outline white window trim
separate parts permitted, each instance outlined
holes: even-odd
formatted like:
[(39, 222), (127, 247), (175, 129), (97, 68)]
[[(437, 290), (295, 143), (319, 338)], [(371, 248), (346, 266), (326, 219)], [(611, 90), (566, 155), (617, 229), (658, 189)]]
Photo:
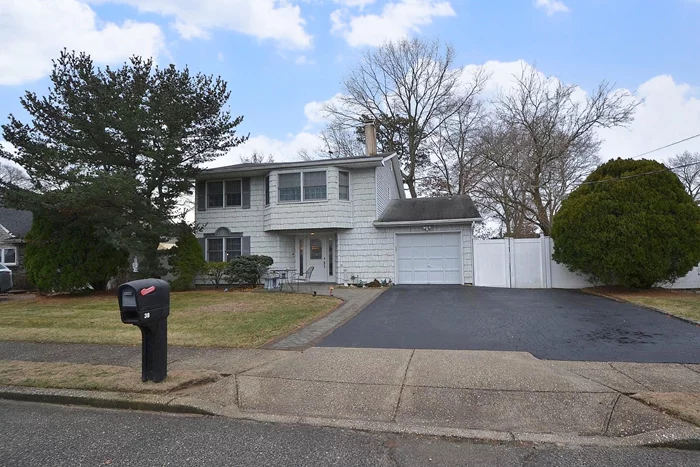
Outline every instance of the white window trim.
[(264, 181), (263, 193), (264, 201), (264, 206), (268, 206), (271, 204), (272, 198), (272, 193), (271, 174), (270, 176), (269, 174), (265, 176)]
[[(350, 171), (346, 170), (338, 170), (338, 200), (342, 202), (350, 202), (351, 198), (352, 198), (351, 191), (351, 176)], [(348, 174), (348, 197), (349, 198), (345, 199), (340, 198), (340, 175), (341, 171)]]
[[(281, 204), (310, 203), (328, 201), (328, 170), (326, 169), (321, 170), (317, 169), (310, 169), (306, 170), (291, 170), (278, 172), (277, 177), (277, 203)], [(326, 198), (317, 198), (306, 200), (304, 197), (304, 174), (308, 172), (309, 173), (324, 172), (326, 180)], [(281, 200), (279, 194), (280, 186), (279, 175), (292, 174), (296, 174), (300, 174), (300, 188), (301, 192), (300, 194), (301, 200)]]
[[(15, 247), (8, 246), (4, 246), (0, 248), (2, 249), (1, 253), (0, 262), (5, 265), (8, 266), (16, 266), (18, 263), (18, 249)], [(14, 250), (15, 256), (15, 261), (11, 263), (9, 263), (5, 262), (5, 250), (9, 250), (10, 249)]]
[[(243, 202), (243, 178), (233, 178), (235, 179), (217, 180), (212, 180), (206, 181), (205, 185), (206, 187), (205, 191), (205, 195), (206, 209), (231, 209), (242, 208)], [(241, 205), (226, 206), (226, 183), (234, 181), (240, 181), (241, 185)], [(223, 205), (219, 207), (213, 207), (209, 206), (209, 192), (208, 188), (210, 183), (223, 183)]]
[(234, 239), (240, 239), (241, 247), (240, 252), (242, 253), (238, 256), (243, 256), (243, 237), (218, 237), (209, 237), (205, 238), (205, 244), (206, 262), (212, 262), (209, 257), (209, 240), (222, 240), (222, 249), (223, 247), (222, 254), (222, 262), (227, 262), (226, 257), (226, 246), (227, 240)]

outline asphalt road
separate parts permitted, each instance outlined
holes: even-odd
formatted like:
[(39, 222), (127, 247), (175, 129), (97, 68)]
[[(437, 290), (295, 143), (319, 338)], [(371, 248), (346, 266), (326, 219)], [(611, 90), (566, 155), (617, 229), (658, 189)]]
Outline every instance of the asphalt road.
[(294, 425), (267, 424), (213, 417), (167, 415), (144, 412), (118, 411), (4, 401), (0, 401), (0, 463), (4, 466), (146, 466), (318, 466), (476, 466), (491, 465), (514, 466), (614, 466), (619, 467), (700, 466), (700, 452), (665, 449), (635, 448), (616, 449), (482, 444), (442, 439), (359, 432)]
[(322, 341), (321, 346), (342, 347), (517, 351), (529, 352), (539, 359), (593, 361), (617, 361), (647, 363), (700, 363), (700, 327), (648, 309), (571, 290), (545, 290), (505, 289), (453, 286), (395, 286), (386, 291), (354, 318)]

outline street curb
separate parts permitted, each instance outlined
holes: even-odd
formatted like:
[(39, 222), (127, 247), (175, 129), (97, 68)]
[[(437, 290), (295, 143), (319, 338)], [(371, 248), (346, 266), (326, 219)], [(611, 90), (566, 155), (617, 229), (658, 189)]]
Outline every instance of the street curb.
[(406, 435), (431, 436), (486, 442), (548, 444), (576, 446), (623, 447), (658, 447), (694, 450), (700, 450), (700, 428), (678, 428), (654, 431), (622, 438), (615, 438), (600, 436), (583, 436), (567, 434), (512, 432), (418, 425), (404, 423), (342, 419), (273, 414), (241, 411), (237, 408), (223, 407), (194, 398), (169, 395), (160, 396), (79, 390), (27, 388), (23, 387), (0, 387), (0, 399), (28, 402), (86, 406), (100, 408), (138, 410), (168, 413), (219, 416), (265, 423), (297, 424), (320, 427), (348, 429), (369, 432), (379, 432)]
[(187, 404), (182, 404), (175, 402), (176, 398), (172, 396), (157, 396), (141, 394), (128, 393), (128, 396), (121, 393), (79, 390), (45, 389), (22, 387), (0, 387), (0, 399), (30, 402), (48, 403), (66, 405), (80, 405), (101, 408), (124, 409), (176, 413), (185, 414), (218, 415), (213, 411)]

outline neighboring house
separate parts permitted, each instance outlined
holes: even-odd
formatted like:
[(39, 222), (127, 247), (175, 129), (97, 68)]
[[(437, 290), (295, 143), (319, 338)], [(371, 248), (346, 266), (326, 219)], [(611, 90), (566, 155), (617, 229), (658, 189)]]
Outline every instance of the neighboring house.
[(33, 216), (31, 212), (0, 207), (0, 261), (13, 271), (15, 286), (17, 288), (24, 288), (28, 287), (24, 269), (24, 253), (26, 245), (24, 238), (32, 227)]
[(469, 196), (438, 198), (406, 199), (399, 164), (396, 155), (371, 156), (281, 163), (243, 164), (205, 170), (196, 178), (196, 223), (204, 227), (198, 235), (207, 261), (227, 261), (236, 256), (254, 254), (272, 256), (275, 268), (287, 268), (302, 273), (313, 265), (312, 281), (338, 283), (358, 281), (389, 280), (401, 284), (460, 284), (473, 283), (472, 224), (482, 219)]

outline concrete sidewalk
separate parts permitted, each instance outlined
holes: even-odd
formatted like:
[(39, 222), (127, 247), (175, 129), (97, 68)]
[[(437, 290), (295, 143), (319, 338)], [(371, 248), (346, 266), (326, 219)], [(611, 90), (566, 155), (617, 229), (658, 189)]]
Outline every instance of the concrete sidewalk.
[[(304, 352), (260, 350), (170, 348), (170, 369), (211, 369), (224, 376), (219, 382), (158, 397), (74, 391), (3, 388), (0, 393), (6, 397), (23, 398), (45, 394), (47, 400), (61, 401), (60, 396), (106, 401), (140, 401), (148, 409), (159, 403), (170, 408), (261, 420), (291, 422), (387, 431), (456, 436), (504, 441), (518, 441), (626, 445), (645, 444), (700, 443), (700, 429), (627, 397), (637, 392), (700, 392), (700, 369), (697, 365), (623, 364), (541, 361), (526, 353), (512, 352), (323, 348), (312, 348)], [(138, 368), (139, 349), (57, 344), (0, 343), (0, 359), (15, 360), (51, 361), (53, 354), (62, 361), (118, 364), (114, 358)]]

